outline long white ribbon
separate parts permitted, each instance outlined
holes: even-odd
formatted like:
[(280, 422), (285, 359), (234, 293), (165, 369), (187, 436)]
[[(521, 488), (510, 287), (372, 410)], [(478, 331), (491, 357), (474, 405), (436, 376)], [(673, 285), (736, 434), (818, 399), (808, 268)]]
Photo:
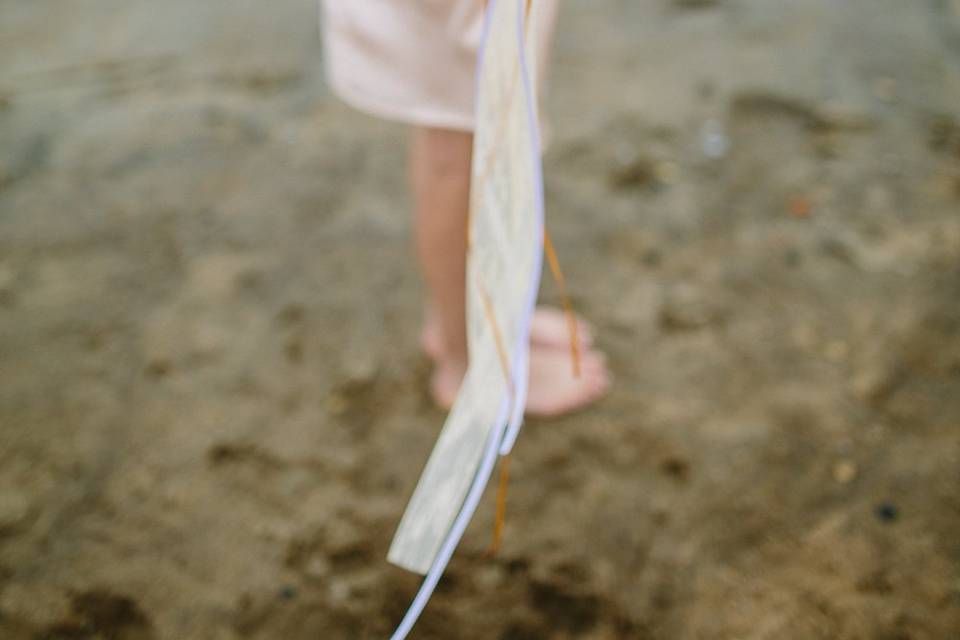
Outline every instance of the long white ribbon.
[[(511, 451), (522, 425), (527, 393), (529, 361), (529, 336), (542, 270), (542, 259), (535, 262), (526, 312), (521, 329), (518, 333), (514, 362), (511, 367), (512, 378), (515, 382), (515, 395), (511, 405), (509, 394), (505, 395), (478, 469), (462, 506), (408, 610), (392, 635), (390, 640), (404, 640), (422, 613), (473, 515), (491, 476), (498, 455), (506, 455)], [(544, 199), (538, 117), (534, 89), (527, 63), (524, 22), (525, 13), (523, 0), (515, 0), (517, 9), (517, 35), (519, 42), (520, 71), (527, 111), (529, 130), (533, 137), (531, 145), (535, 187), (535, 212), (537, 219), (537, 229), (534, 240), (538, 257), (543, 255)], [(489, 0), (483, 26), (483, 34), (478, 54), (477, 83), (478, 94), (485, 49), (488, 41), (491, 19), (497, 0)]]

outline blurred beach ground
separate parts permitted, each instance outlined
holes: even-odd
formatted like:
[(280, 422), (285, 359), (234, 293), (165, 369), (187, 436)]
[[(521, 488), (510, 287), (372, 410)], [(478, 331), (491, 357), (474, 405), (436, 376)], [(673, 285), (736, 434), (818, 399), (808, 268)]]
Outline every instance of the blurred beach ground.
[[(528, 423), (513, 458), (504, 545), (497, 558), (487, 558), (493, 506), (485, 501), (413, 638), (944, 639), (960, 630), (960, 3), (955, 0), (567, 0), (563, 6), (546, 104), (553, 140), (545, 158), (548, 222), (579, 311), (595, 324), (618, 381), (612, 395), (594, 409), (556, 421)], [(406, 130), (352, 111), (334, 99), (324, 83), (316, 4), (305, 0), (240, 1), (0, 0), (0, 637), (18, 640), (82, 638), (229, 639), (383, 638), (401, 617), (418, 580), (384, 561), (390, 538), (443, 421), (425, 396), (427, 368), (418, 351), (420, 305), (404, 173)]]

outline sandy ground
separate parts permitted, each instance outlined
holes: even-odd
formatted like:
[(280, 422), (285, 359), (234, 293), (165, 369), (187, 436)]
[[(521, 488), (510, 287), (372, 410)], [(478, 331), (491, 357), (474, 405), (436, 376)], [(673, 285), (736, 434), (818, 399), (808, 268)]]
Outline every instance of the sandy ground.
[[(504, 548), (488, 559), (493, 506), (488, 496), (414, 638), (937, 639), (960, 638), (960, 3), (955, 0), (579, 0), (566, 2), (548, 104), (555, 137), (546, 159), (549, 222), (579, 310), (595, 323), (618, 380), (612, 394), (595, 409), (556, 422), (530, 421), (514, 453)], [(419, 299), (403, 170), (405, 130), (350, 111), (331, 97), (324, 84), (314, 5), (309, 1), (0, 0), (0, 637), (7, 639), (251, 639), (383, 638), (397, 622), (419, 581), (384, 562), (387, 545), (444, 418), (425, 398), (426, 365), (418, 351)]]

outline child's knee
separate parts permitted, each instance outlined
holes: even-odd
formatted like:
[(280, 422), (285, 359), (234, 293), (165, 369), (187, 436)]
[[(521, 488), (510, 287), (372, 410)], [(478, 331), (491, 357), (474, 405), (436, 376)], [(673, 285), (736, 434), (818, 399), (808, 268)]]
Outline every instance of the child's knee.
[(461, 131), (424, 127), (418, 127), (415, 133), (415, 152), (418, 157), (420, 168), (426, 172), (431, 178), (444, 180), (455, 179), (467, 179), (469, 175), (472, 147), (472, 133)]

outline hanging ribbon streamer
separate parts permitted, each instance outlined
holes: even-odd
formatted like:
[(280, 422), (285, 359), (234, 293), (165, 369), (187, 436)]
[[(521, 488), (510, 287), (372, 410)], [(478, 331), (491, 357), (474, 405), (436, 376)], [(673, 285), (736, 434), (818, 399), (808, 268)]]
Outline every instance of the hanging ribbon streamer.
[[(460, 509), (444, 539), (413, 601), (390, 640), (404, 640), (423, 611), (473, 515), (494, 468), (499, 455), (508, 455), (522, 426), (527, 390), (530, 328), (540, 281), (542, 260), (536, 260), (533, 268), (523, 315), (514, 346), (514, 358), (505, 374), (507, 387), (488, 438), (475, 475)], [(525, 36), (526, 17), (530, 7), (530, 0), (488, 0), (479, 55), (480, 65), (484, 59), (484, 52), (490, 36), (491, 18), (499, 2), (516, 2), (516, 31), (519, 49), (519, 66), (520, 84), (526, 109), (525, 125), (531, 135), (531, 166), (534, 185), (534, 217), (537, 231), (532, 239), (539, 257), (543, 255), (543, 188), (538, 120), (534, 89), (527, 63)], [(497, 529), (495, 533), (495, 547), (501, 537), (505, 504), (507, 469), (504, 463), (498, 503)], [(487, 312), (488, 322), (494, 322), (493, 313)], [(498, 351), (505, 352), (500, 337)], [(480, 213), (472, 207), (472, 215)], [(478, 68), (478, 85), (481, 72)]]

